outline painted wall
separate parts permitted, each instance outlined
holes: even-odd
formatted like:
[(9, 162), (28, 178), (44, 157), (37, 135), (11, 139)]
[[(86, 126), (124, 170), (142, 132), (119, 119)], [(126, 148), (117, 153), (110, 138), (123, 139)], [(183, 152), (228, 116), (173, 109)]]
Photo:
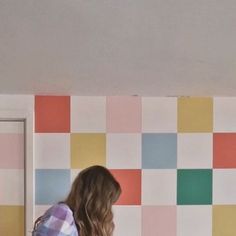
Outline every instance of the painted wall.
[(14, 106), (18, 103), (26, 107), (35, 107), (35, 174), (36, 178), (35, 191), (35, 204), (36, 216), (41, 214), (50, 205), (64, 198), (67, 193), (74, 178), (81, 169), (90, 165), (99, 164), (107, 166), (121, 183), (123, 191), (122, 195), (114, 208), (116, 227), (115, 236), (127, 235), (132, 236), (220, 236), (224, 235), (231, 236), (236, 236), (236, 157), (236, 98), (195, 98), (187, 97), (177, 98), (129, 97), (95, 97), (61, 96), (57, 97), (49, 96), (24, 97), (0, 96), (0, 109), (8, 104)]

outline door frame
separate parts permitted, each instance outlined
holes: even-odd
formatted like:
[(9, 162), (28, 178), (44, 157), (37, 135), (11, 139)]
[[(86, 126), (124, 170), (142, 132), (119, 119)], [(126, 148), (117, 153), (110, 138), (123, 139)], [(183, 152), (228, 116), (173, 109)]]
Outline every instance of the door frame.
[(9, 110), (0, 110), (0, 120), (8, 120), (24, 121), (24, 143), (25, 149), (24, 147), (25, 169), (24, 181), (25, 187), (25, 235), (32, 235), (33, 224), (34, 220), (34, 204), (35, 200), (34, 187), (35, 180), (34, 167), (34, 135), (33, 137), (34, 129), (34, 116), (32, 111), (26, 110), (15, 110), (17, 109)]

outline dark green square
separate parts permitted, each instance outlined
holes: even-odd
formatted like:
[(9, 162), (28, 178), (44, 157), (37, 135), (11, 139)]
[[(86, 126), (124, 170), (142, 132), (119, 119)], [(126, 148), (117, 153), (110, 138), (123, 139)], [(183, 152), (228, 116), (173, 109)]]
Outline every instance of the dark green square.
[(177, 172), (177, 204), (180, 205), (211, 205), (212, 203), (212, 169), (179, 169)]

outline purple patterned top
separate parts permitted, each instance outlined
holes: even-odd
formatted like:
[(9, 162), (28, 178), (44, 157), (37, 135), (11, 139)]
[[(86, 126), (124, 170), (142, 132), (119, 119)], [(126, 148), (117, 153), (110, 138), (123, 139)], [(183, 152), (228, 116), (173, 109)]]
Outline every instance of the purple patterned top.
[(74, 220), (73, 213), (69, 207), (65, 204), (61, 203), (55, 205), (48, 209), (42, 217), (34, 230), (32, 234), (32, 236), (79, 236), (76, 225)]

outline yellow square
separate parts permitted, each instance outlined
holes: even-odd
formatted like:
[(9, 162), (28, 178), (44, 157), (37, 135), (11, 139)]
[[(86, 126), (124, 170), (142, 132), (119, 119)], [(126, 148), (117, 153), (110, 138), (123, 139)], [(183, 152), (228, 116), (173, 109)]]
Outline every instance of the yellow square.
[(82, 169), (92, 165), (101, 165), (105, 166), (106, 162), (106, 135), (104, 134), (99, 134), (83, 133), (78, 134), (74, 133), (75, 134), (71, 134), (71, 168), (74, 169)]
[(213, 99), (211, 98), (203, 97), (205, 98), (199, 97), (182, 97), (178, 99), (178, 132), (212, 132), (213, 130)]
[(236, 216), (236, 205), (217, 205), (213, 206), (213, 220), (212, 225), (213, 223), (213, 236), (235, 236), (236, 234), (236, 226), (235, 222)]
[(22, 206), (0, 206), (0, 235), (13, 236), (24, 236), (24, 207)]

